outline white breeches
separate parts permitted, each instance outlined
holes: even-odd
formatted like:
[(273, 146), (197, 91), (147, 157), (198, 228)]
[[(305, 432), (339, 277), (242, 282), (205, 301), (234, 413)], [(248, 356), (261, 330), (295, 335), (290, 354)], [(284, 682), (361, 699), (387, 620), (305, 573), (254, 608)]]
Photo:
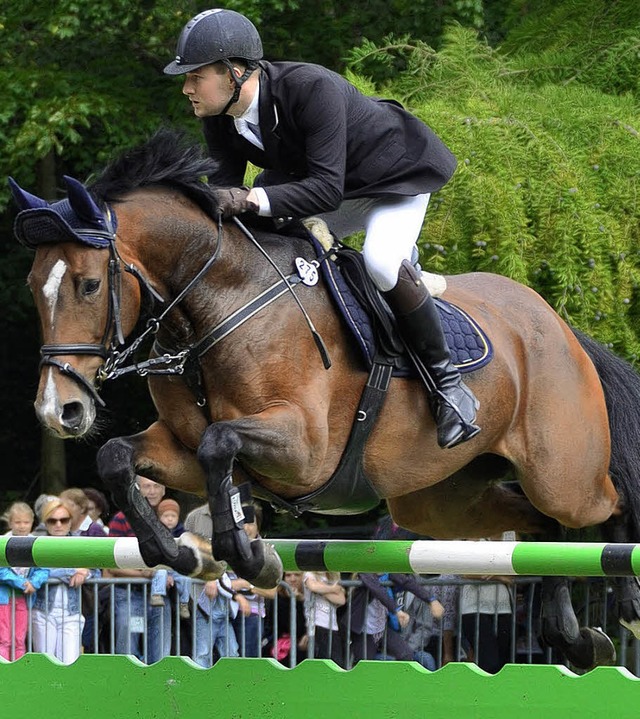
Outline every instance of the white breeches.
[(429, 201), (430, 193), (413, 196), (404, 196), (377, 198), (363, 198), (344, 201), (337, 210), (319, 215), (327, 224), (330, 230), (340, 239), (361, 230), (365, 230), (365, 239), (363, 249), (365, 267), (377, 287), (382, 291), (389, 291), (396, 285), (399, 269), (403, 260), (411, 260), (413, 250), (419, 236)]

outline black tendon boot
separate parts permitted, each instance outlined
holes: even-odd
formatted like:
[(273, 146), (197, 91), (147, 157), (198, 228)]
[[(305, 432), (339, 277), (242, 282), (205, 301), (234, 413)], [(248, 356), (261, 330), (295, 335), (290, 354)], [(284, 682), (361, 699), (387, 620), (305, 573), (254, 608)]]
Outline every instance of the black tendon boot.
[(410, 262), (404, 260), (400, 268), (396, 287), (383, 294), (395, 316), (399, 330), (404, 340), (415, 353), (426, 369), (436, 387), (430, 398), (432, 411), (437, 427), (438, 444), (443, 448), (451, 448), (474, 437), (481, 429), (474, 424), (479, 403), (470, 389), (462, 380), (460, 374), (452, 362), (437, 309), (419, 274)]

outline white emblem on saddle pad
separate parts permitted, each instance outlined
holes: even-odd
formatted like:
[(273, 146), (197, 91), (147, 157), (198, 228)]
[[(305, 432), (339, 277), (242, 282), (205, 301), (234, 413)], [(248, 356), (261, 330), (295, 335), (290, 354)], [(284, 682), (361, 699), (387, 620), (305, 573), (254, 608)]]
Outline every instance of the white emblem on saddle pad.
[(303, 283), (308, 286), (313, 286), (317, 283), (319, 278), (317, 266), (310, 263), (301, 257), (297, 257), (295, 260), (296, 269)]

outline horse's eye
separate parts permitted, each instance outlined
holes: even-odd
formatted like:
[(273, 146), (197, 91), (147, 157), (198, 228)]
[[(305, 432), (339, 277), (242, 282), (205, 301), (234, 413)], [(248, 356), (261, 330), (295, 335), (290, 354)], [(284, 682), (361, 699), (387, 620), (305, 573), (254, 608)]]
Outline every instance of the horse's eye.
[(100, 280), (96, 279), (88, 279), (82, 281), (80, 288), (82, 295), (86, 296), (94, 294), (99, 290), (100, 286)]

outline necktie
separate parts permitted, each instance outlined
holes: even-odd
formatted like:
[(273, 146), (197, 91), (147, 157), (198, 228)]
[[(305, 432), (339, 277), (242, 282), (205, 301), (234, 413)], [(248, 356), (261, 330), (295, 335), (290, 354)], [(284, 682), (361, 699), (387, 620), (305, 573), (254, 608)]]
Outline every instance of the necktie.
[(264, 149), (261, 137), (259, 126), (256, 124), (250, 123), (244, 119), (237, 122), (238, 131), (245, 139), (261, 149)]
[(259, 125), (248, 122), (246, 122), (247, 127), (260, 142), (262, 143), (262, 139), (260, 130)]

